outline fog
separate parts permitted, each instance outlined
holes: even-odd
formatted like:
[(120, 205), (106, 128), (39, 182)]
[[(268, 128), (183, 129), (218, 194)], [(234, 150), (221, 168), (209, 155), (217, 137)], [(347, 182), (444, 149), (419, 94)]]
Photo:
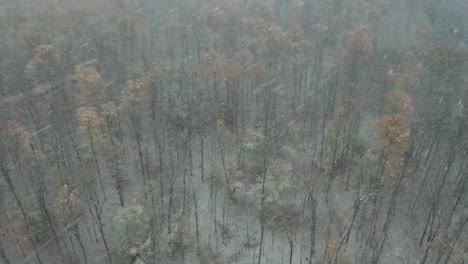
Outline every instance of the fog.
[(468, 3), (463, 0), (85, 0), (0, 0), (0, 264), (169, 264), (173, 263), (230, 264), (468, 264)]

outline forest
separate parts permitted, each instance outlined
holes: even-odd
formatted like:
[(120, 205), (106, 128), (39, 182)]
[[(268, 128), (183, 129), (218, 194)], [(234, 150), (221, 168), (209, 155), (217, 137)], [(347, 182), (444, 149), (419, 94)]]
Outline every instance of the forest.
[(461, 0), (45, 0), (0, 0), (0, 264), (435, 264), (468, 264), (468, 2)]

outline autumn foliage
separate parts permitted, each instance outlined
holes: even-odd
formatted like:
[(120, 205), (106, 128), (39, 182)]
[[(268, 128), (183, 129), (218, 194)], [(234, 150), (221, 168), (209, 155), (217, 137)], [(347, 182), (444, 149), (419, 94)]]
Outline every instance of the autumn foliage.
[(5, 132), (4, 132), (6, 136), (7, 136), (9, 145), (13, 148), (19, 147), (20, 146), (24, 148), (28, 147), (31, 143), (31, 138), (28, 132), (21, 123), (16, 120), (10, 120), (6, 122)]
[(402, 154), (408, 150), (409, 144), (409, 129), (406, 120), (403, 116), (398, 114), (392, 115), (386, 115), (376, 120), (374, 124), (375, 130), (379, 139), (383, 142), (384, 150), (388, 156), (398, 159)]
[(134, 81), (130, 79), (127, 83), (123, 92), (123, 100), (125, 105), (129, 107), (135, 106), (137, 104), (142, 101), (142, 91), (144, 84), (145, 83), (141, 80)]
[(386, 94), (385, 99), (385, 109), (387, 113), (392, 114), (402, 114), (404, 115), (410, 113), (412, 108), (410, 95), (408, 95), (406, 91), (402, 90), (391, 90)]
[(89, 102), (102, 98), (103, 94), (103, 80), (101, 76), (95, 68), (91, 67), (84, 67), (76, 71), (75, 76), (76, 86), (78, 90), (79, 99), (82, 103)]
[(79, 125), (79, 127), (82, 133), (88, 133), (92, 135), (96, 134), (98, 132), (100, 125), (100, 120), (95, 108), (93, 107), (81, 107), (77, 109), (77, 117)]

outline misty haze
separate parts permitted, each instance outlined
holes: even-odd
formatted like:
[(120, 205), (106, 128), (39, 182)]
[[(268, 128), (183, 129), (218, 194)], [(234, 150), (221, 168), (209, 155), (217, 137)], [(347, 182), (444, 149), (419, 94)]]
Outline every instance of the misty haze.
[(468, 264), (468, 0), (0, 0), (0, 264)]

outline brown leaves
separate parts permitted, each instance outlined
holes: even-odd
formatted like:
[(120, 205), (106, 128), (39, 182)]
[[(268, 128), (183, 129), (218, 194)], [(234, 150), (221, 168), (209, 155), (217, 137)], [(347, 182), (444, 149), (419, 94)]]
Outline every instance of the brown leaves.
[(419, 77), (423, 74), (424, 70), (423, 66), (416, 58), (413, 53), (409, 52), (405, 52), (402, 56), (401, 60), (402, 62), (397, 72), (392, 69), (389, 70), (384, 77), (386, 82), (397, 89), (404, 90), (408, 89), (414, 84), (418, 81)]
[(408, 150), (409, 144), (409, 129), (405, 118), (401, 115), (397, 114), (391, 115), (386, 115), (376, 120), (374, 124), (374, 128), (379, 138), (383, 143), (384, 147), (384, 151), (391, 157), (396, 159), (400, 159), (401, 155)]
[(407, 115), (411, 112), (412, 108), (412, 105), (410, 96), (403, 90), (391, 90), (386, 94), (385, 99), (385, 108), (387, 113), (392, 114), (396, 114)]
[[(259, 18), (252, 17), (248, 17), (243, 20), (244, 26), (250, 34), (261, 41), (261, 43), (265, 48), (267, 53), (276, 53), (282, 50), (286, 46), (287, 42), (287, 37), (278, 26), (273, 23), (265, 21)], [(297, 39), (299, 34), (298, 30), (294, 28), (294, 30), (290, 32), (290, 36)]]
[(370, 57), (372, 56), (374, 47), (373, 48), (372, 37), (365, 26), (359, 25), (352, 31), (346, 33), (332, 56), (325, 62), (325, 72), (330, 75), (344, 74), (348, 68), (357, 67), (361, 67), (357, 64), (367, 64)]
[(409, 116), (412, 109), (411, 97), (403, 90), (390, 90), (385, 97), (385, 107), (387, 114), (376, 120), (374, 124), (377, 134), (384, 144), (384, 149), (387, 153), (395, 158), (399, 158), (409, 147), (409, 130), (405, 116)]
[(222, 65), (223, 71), (223, 75), (228, 85), (231, 86), (240, 81), (241, 76), (241, 66), (235, 58), (231, 58), (223, 63)]
[(348, 33), (345, 37), (344, 41), (344, 45), (350, 54), (360, 55), (366, 57), (370, 56), (373, 51), (373, 46), (371, 36), (367, 30), (367, 28), (363, 26), (359, 26), (352, 31)]
[(218, 32), (222, 27), (224, 23), (224, 21), (222, 13), (219, 9), (213, 9), (209, 11), (207, 19), (207, 24), (209, 28), (212, 32)]
[(250, 77), (253, 82), (258, 85), (259, 84), (264, 82), (266, 78), (267, 73), (264, 67), (260, 64), (257, 63), (253, 65), (250, 72)]
[(38, 84), (42, 79), (46, 78), (46, 75), (54, 75), (54, 66), (58, 66), (56, 65), (60, 62), (58, 54), (53, 45), (41, 45), (37, 48), (37, 52), (34, 58), (29, 61), (25, 68), (25, 75), (26, 79), (31, 80), (34, 84)]
[(290, 44), (291, 46), (296, 47), (300, 45), (304, 40), (305, 39), (303, 30), (302, 29), (298, 24), (293, 24), (286, 33), (286, 36), (285, 36), (287, 40)]
[(466, 53), (461, 50), (451, 46), (441, 45), (437, 45), (430, 50), (430, 56), (435, 66), (441, 69), (446, 68), (460, 67), (466, 59)]
[(279, 27), (271, 23), (267, 23), (265, 26), (264, 37), (264, 45), (269, 52), (273, 53), (278, 52), (285, 47), (286, 41), (285, 34), (283, 33)]
[(13, 119), (14, 120), (11, 120), (7, 121), (4, 134), (7, 136), (7, 142), (10, 146), (15, 148), (19, 146), (20, 146), (24, 148), (29, 148), (29, 147), (31, 143), (31, 139), (30, 135), (26, 129), (18, 121)]

